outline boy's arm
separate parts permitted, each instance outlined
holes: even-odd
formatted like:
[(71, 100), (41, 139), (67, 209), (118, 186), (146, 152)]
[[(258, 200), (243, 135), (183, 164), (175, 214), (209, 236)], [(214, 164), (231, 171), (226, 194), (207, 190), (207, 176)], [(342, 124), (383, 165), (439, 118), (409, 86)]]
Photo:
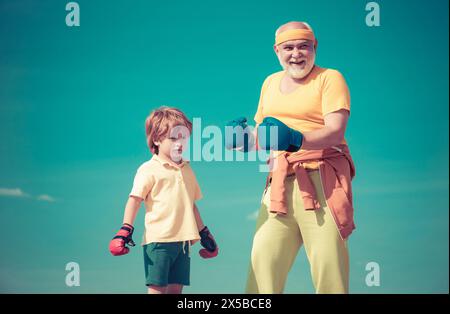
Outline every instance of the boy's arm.
[(138, 197), (134, 196), (130, 196), (125, 207), (124, 217), (123, 221), (124, 225), (126, 223), (134, 226), (134, 222), (138, 212), (141, 205), (142, 199)]
[(203, 222), (197, 207), (195, 203), (194, 204), (194, 212), (196, 223), (197, 223), (198, 231), (201, 231), (205, 226)]
[(142, 201), (142, 199), (134, 196), (130, 196), (125, 207), (125, 210), (123, 224), (119, 231), (117, 232), (115, 236), (110, 242), (109, 249), (112, 255), (117, 256), (123, 255), (129, 253), (129, 246), (136, 246), (132, 238), (133, 233), (134, 229), (133, 224)]
[[(194, 213), (197, 225), (201, 239), (200, 242), (204, 248), (199, 251), (200, 256), (204, 258), (211, 258), (217, 256), (218, 252), (218, 247), (213, 237), (208, 229), (204, 224), (202, 220), (196, 204), (194, 202)], [(198, 240), (190, 242), (193, 244), (197, 242)]]

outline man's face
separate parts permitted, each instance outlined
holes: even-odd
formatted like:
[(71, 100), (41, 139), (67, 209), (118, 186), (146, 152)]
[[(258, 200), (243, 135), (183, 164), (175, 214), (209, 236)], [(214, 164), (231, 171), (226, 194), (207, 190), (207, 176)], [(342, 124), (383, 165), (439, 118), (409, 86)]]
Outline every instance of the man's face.
[(274, 47), (275, 51), (277, 55), (281, 65), (286, 72), (294, 79), (301, 79), (305, 77), (309, 74), (313, 67), (315, 62), (315, 53), (314, 42), (307, 40), (303, 40), (293, 40), (285, 42), (279, 45)]

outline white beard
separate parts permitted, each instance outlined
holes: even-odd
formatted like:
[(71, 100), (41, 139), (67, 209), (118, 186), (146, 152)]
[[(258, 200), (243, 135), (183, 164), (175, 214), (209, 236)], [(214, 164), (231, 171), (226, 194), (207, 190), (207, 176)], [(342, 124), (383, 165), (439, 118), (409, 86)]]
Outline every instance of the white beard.
[(295, 79), (302, 79), (308, 75), (311, 71), (314, 66), (315, 62), (315, 55), (311, 58), (310, 62), (307, 63), (303, 69), (300, 69), (289, 64), (284, 64), (280, 59), (280, 64), (284, 70), (288, 72), (289, 76)]

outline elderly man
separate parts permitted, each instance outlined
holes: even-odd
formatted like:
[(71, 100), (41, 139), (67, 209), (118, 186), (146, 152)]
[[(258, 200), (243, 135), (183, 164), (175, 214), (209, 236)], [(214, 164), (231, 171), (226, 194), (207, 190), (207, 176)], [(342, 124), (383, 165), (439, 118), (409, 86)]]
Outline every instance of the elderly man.
[[(253, 242), (250, 267), (246, 289), (246, 293), (282, 293), (290, 270), (300, 247), (304, 246), (309, 261), (313, 283), (317, 293), (348, 293), (349, 279), (349, 259), (347, 239), (354, 228), (351, 181), (355, 174), (355, 168), (344, 135), (350, 111), (350, 98), (347, 85), (342, 75), (336, 70), (318, 67), (315, 63), (317, 41), (311, 27), (305, 22), (289, 22), (276, 30), (274, 50), (284, 70), (268, 76), (263, 84), (258, 107), (254, 119), (257, 124), (257, 147), (272, 151), (274, 169), (269, 174), (264, 192)], [(231, 125), (246, 128), (246, 119), (233, 120)], [(273, 133), (265, 132), (273, 127), (279, 128), (274, 139)], [(233, 148), (239, 148), (237, 143), (232, 143)], [(252, 145), (245, 143), (246, 149)]]

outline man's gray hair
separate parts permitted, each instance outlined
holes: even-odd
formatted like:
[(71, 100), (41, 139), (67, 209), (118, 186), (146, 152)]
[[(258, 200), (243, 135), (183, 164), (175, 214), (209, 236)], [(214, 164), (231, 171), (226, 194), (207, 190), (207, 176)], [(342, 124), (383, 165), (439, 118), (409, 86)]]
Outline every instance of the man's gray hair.
[[(309, 30), (313, 32), (313, 30), (311, 26), (306, 22), (298, 22), (301, 23)], [(280, 29), (285, 25), (289, 23), (290, 22), (286, 23), (282, 25), (276, 30), (275, 35), (276, 37), (278, 34)]]

